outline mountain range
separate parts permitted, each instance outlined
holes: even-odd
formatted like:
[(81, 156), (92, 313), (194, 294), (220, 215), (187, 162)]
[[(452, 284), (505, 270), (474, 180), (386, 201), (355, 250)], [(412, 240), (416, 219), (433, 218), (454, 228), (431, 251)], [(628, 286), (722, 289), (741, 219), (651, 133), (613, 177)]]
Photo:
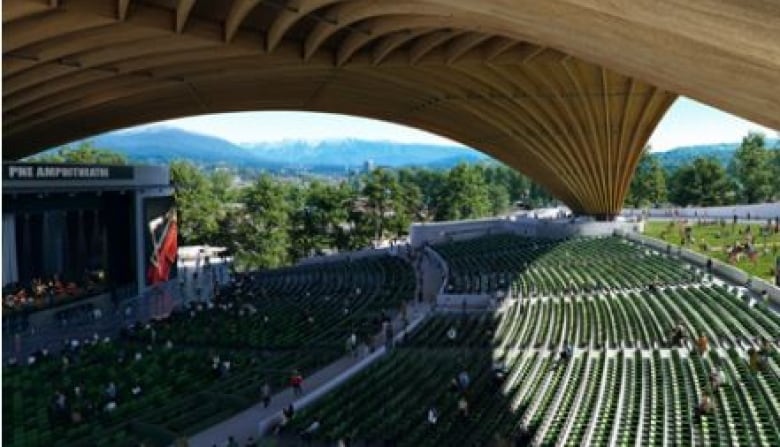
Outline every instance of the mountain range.
[(124, 153), (132, 163), (167, 164), (174, 160), (185, 159), (204, 167), (223, 166), (279, 172), (297, 172), (306, 171), (323, 174), (342, 174), (348, 170), (361, 169), (367, 164), (395, 168), (414, 166), (436, 169), (452, 167), (461, 162), (473, 163), (490, 159), (487, 155), (467, 147), (348, 139), (313, 142), (298, 140), (244, 144), (236, 144), (220, 138), (168, 127), (153, 127), (137, 131), (124, 131), (107, 133), (88, 139), (97, 147)]
[[(715, 159), (725, 166), (729, 164), (740, 144), (736, 142), (734, 143), (726, 143), (702, 145), (686, 146), (679, 147), (663, 152), (656, 152), (652, 154), (657, 158), (665, 169), (675, 169), (684, 164), (691, 162), (695, 159), (701, 157), (709, 157)], [(765, 142), (766, 147), (771, 148), (780, 149), (780, 140), (776, 139), (767, 138)]]
[[(295, 140), (272, 142), (237, 144), (220, 138), (169, 127), (157, 126), (138, 130), (113, 132), (100, 135), (89, 139), (97, 147), (124, 153), (132, 163), (167, 164), (174, 160), (185, 159), (206, 168), (221, 166), (252, 170), (263, 170), (275, 172), (309, 172), (328, 175), (338, 175), (350, 170), (361, 169), (368, 165), (395, 168), (414, 166), (435, 169), (447, 169), (461, 162), (474, 163), (493, 160), (488, 156), (469, 147), (349, 139), (314, 142)], [(713, 157), (726, 165), (730, 161), (739, 142), (681, 147), (654, 154), (665, 168), (673, 169), (698, 157), (705, 156)], [(778, 140), (767, 139), (767, 147), (778, 147)]]

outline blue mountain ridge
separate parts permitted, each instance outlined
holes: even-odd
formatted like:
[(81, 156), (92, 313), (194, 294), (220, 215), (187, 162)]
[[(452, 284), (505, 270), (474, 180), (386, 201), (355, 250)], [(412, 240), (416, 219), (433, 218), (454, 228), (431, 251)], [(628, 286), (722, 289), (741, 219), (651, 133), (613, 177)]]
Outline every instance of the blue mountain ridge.
[[(132, 163), (167, 164), (175, 160), (185, 159), (204, 167), (220, 166), (273, 171), (307, 171), (327, 173), (337, 173), (361, 168), (369, 161), (375, 166), (395, 168), (411, 166), (439, 169), (447, 169), (461, 162), (472, 163), (491, 161), (489, 156), (478, 151), (464, 146), (451, 146), (351, 139), (328, 140), (317, 142), (298, 140), (256, 143), (236, 144), (220, 138), (169, 127), (157, 126), (146, 129), (106, 133), (89, 139), (97, 147), (113, 150), (125, 154)], [(725, 165), (729, 163), (739, 143), (724, 143), (681, 147), (662, 152), (653, 153), (665, 168), (672, 169), (701, 156), (713, 157)], [(767, 147), (778, 147), (780, 143), (775, 139), (767, 139)]]

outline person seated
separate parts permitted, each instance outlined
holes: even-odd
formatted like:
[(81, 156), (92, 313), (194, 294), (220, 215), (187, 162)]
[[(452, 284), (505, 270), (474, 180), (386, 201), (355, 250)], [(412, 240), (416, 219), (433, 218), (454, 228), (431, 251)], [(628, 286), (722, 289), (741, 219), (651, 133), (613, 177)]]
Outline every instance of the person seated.
[(671, 330), (669, 346), (671, 347), (675, 345), (681, 346), (686, 338), (686, 330), (683, 321), (679, 321), (677, 325)]
[(572, 358), (573, 354), (573, 348), (571, 344), (567, 343), (565, 343), (563, 349), (560, 354), (560, 360), (561, 362), (565, 362)]
[(710, 381), (710, 385), (712, 389), (713, 393), (717, 393), (718, 390), (721, 384), (721, 380), (720, 371), (713, 369), (710, 373), (709, 379)]
[(755, 373), (762, 369), (761, 359), (758, 350), (752, 348), (748, 349), (748, 361), (750, 370)]
[(447, 336), (449, 340), (454, 342), (457, 337), (457, 331), (454, 326), (451, 326), (448, 331), (447, 334)]
[(723, 368), (719, 366), (717, 373), (718, 374), (719, 386), (725, 386), (728, 384), (728, 380), (725, 372)]
[(435, 426), (437, 424), (439, 416), (438, 410), (433, 406), (432, 406), (428, 409), (427, 416), (427, 421), (431, 426)]
[(459, 415), (463, 418), (467, 418), (468, 416), (468, 403), (466, 399), (465, 395), (461, 395), (460, 399), (458, 401), (458, 411)]
[(470, 383), (470, 379), (469, 375), (467, 371), (463, 370), (458, 375), (457, 380), (459, 389), (462, 393), (468, 389)]
[(706, 415), (710, 415), (714, 413), (714, 404), (708, 392), (705, 391), (702, 395), (698, 408), (698, 412), (699, 416)]
[(503, 382), (508, 374), (508, 369), (505, 359), (501, 358), (497, 359), (493, 362), (493, 372), (495, 381), (499, 384), (503, 383)]
[(700, 355), (704, 355), (706, 352), (708, 348), (708, 339), (706, 335), (702, 332), (697, 340), (696, 344), (697, 350)]
[(319, 430), (321, 425), (319, 417), (315, 417), (313, 421), (302, 433), (302, 437), (305, 442), (310, 443)]
[(113, 381), (110, 381), (105, 390), (105, 394), (107, 399), (110, 400), (115, 400), (117, 396), (117, 388)]

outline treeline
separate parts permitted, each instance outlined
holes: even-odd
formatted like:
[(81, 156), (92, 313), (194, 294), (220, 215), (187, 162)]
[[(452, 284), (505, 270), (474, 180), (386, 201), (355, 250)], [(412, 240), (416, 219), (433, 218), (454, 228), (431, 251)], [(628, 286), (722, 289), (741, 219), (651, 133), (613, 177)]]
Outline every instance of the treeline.
[(226, 246), (234, 254), (238, 268), (264, 268), (288, 264), (298, 258), (331, 250), (353, 250), (368, 247), (380, 239), (388, 240), (405, 236), (411, 223), (476, 218), (500, 214), (510, 209), (515, 201), (522, 201), (530, 206), (542, 206), (552, 199), (546, 192), (512, 169), (496, 164), (459, 165), (449, 170), (410, 169), (390, 170), (381, 168), (339, 180), (284, 178), (262, 174), (247, 185), (236, 186), (234, 175), (226, 170), (206, 174), (187, 161), (172, 162), (171, 171), (180, 218), (180, 231), (183, 244), (206, 244)]
[(682, 206), (710, 206), (757, 203), (772, 201), (780, 198), (780, 151), (768, 148), (763, 134), (752, 132), (745, 136), (730, 163), (726, 167), (713, 158), (701, 157), (670, 171), (664, 170), (655, 156), (647, 151), (643, 155), (633, 179), (625, 202), (626, 206), (637, 208), (669, 205)]

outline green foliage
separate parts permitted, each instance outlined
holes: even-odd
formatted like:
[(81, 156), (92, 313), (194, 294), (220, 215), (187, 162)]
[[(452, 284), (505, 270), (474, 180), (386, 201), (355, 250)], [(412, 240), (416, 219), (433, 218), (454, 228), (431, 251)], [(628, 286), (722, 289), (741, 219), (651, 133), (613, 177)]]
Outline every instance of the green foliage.
[(723, 166), (711, 158), (696, 158), (692, 164), (684, 165), (674, 172), (671, 177), (670, 199), (675, 203), (682, 206), (692, 205), (707, 206), (727, 205), (735, 203), (735, 186), (733, 180), (729, 178)]
[(214, 182), (215, 177), (208, 177), (200, 171), (197, 167), (186, 161), (176, 161), (170, 164), (171, 180), (175, 190), (175, 194), (180, 220), (179, 229), (182, 242), (187, 245), (213, 243), (220, 229), (219, 221), (225, 209), (215, 192)]
[(298, 179), (293, 180), (261, 175), (249, 186), (237, 187), (232, 171), (220, 170), (207, 174), (191, 163), (178, 161), (171, 164), (171, 174), (180, 215), (180, 230), (184, 244), (210, 244), (228, 247), (235, 256), (237, 267), (241, 269), (273, 267), (288, 264), (296, 259), (335, 249), (341, 251), (368, 247), (380, 239), (391, 239), (406, 235), (412, 222), (483, 217), (507, 211), (515, 200), (548, 200), (549, 195), (509, 168), (495, 165), (481, 166), (461, 165), (448, 172), (423, 169), (390, 170), (381, 168), (339, 182), (323, 180)]
[(446, 189), (448, 193), (444, 197), (436, 215), (436, 220), (454, 220), (475, 218), (487, 216), (490, 212), (491, 206), (483, 171), (481, 167), (464, 164), (460, 164), (450, 170), (446, 180)]
[(129, 162), (124, 154), (105, 149), (95, 147), (91, 141), (85, 141), (80, 143), (76, 147), (70, 146), (65, 146), (52, 153), (47, 153), (27, 158), (27, 161), (38, 163), (56, 163), (79, 164), (125, 165)]
[(631, 182), (629, 192), (626, 198), (626, 203), (635, 208), (651, 206), (658, 204), (664, 203), (667, 199), (666, 175), (657, 158), (652, 156), (649, 151), (648, 146), (641, 157)]
[(771, 200), (773, 193), (773, 184), (771, 160), (771, 153), (766, 149), (764, 136), (760, 133), (750, 132), (743, 140), (736, 152), (733, 161), (733, 170), (738, 182), (741, 201), (748, 203), (756, 203)]
[[(634, 207), (663, 206), (668, 201), (677, 206), (697, 205), (703, 206), (739, 203), (754, 203), (771, 201), (780, 195), (780, 149), (776, 139), (774, 148), (768, 148), (766, 139), (762, 133), (749, 132), (742, 140), (741, 144), (733, 152), (730, 145), (721, 145), (720, 150), (715, 152), (709, 151), (709, 155), (691, 159), (681, 159), (669, 164), (668, 160), (674, 151), (651, 154), (646, 150), (632, 179), (628, 195), (625, 200), (626, 205)], [(724, 164), (730, 160), (727, 170), (723, 170)]]
[(287, 184), (276, 181), (268, 175), (261, 175), (251, 186), (242, 191), (242, 198), (243, 209), (232, 214), (237, 221), (237, 232), (231, 244), (240, 268), (269, 268), (278, 267), (289, 263), (289, 254), (290, 238), (289, 227), (290, 213), (289, 204), (290, 188)]

